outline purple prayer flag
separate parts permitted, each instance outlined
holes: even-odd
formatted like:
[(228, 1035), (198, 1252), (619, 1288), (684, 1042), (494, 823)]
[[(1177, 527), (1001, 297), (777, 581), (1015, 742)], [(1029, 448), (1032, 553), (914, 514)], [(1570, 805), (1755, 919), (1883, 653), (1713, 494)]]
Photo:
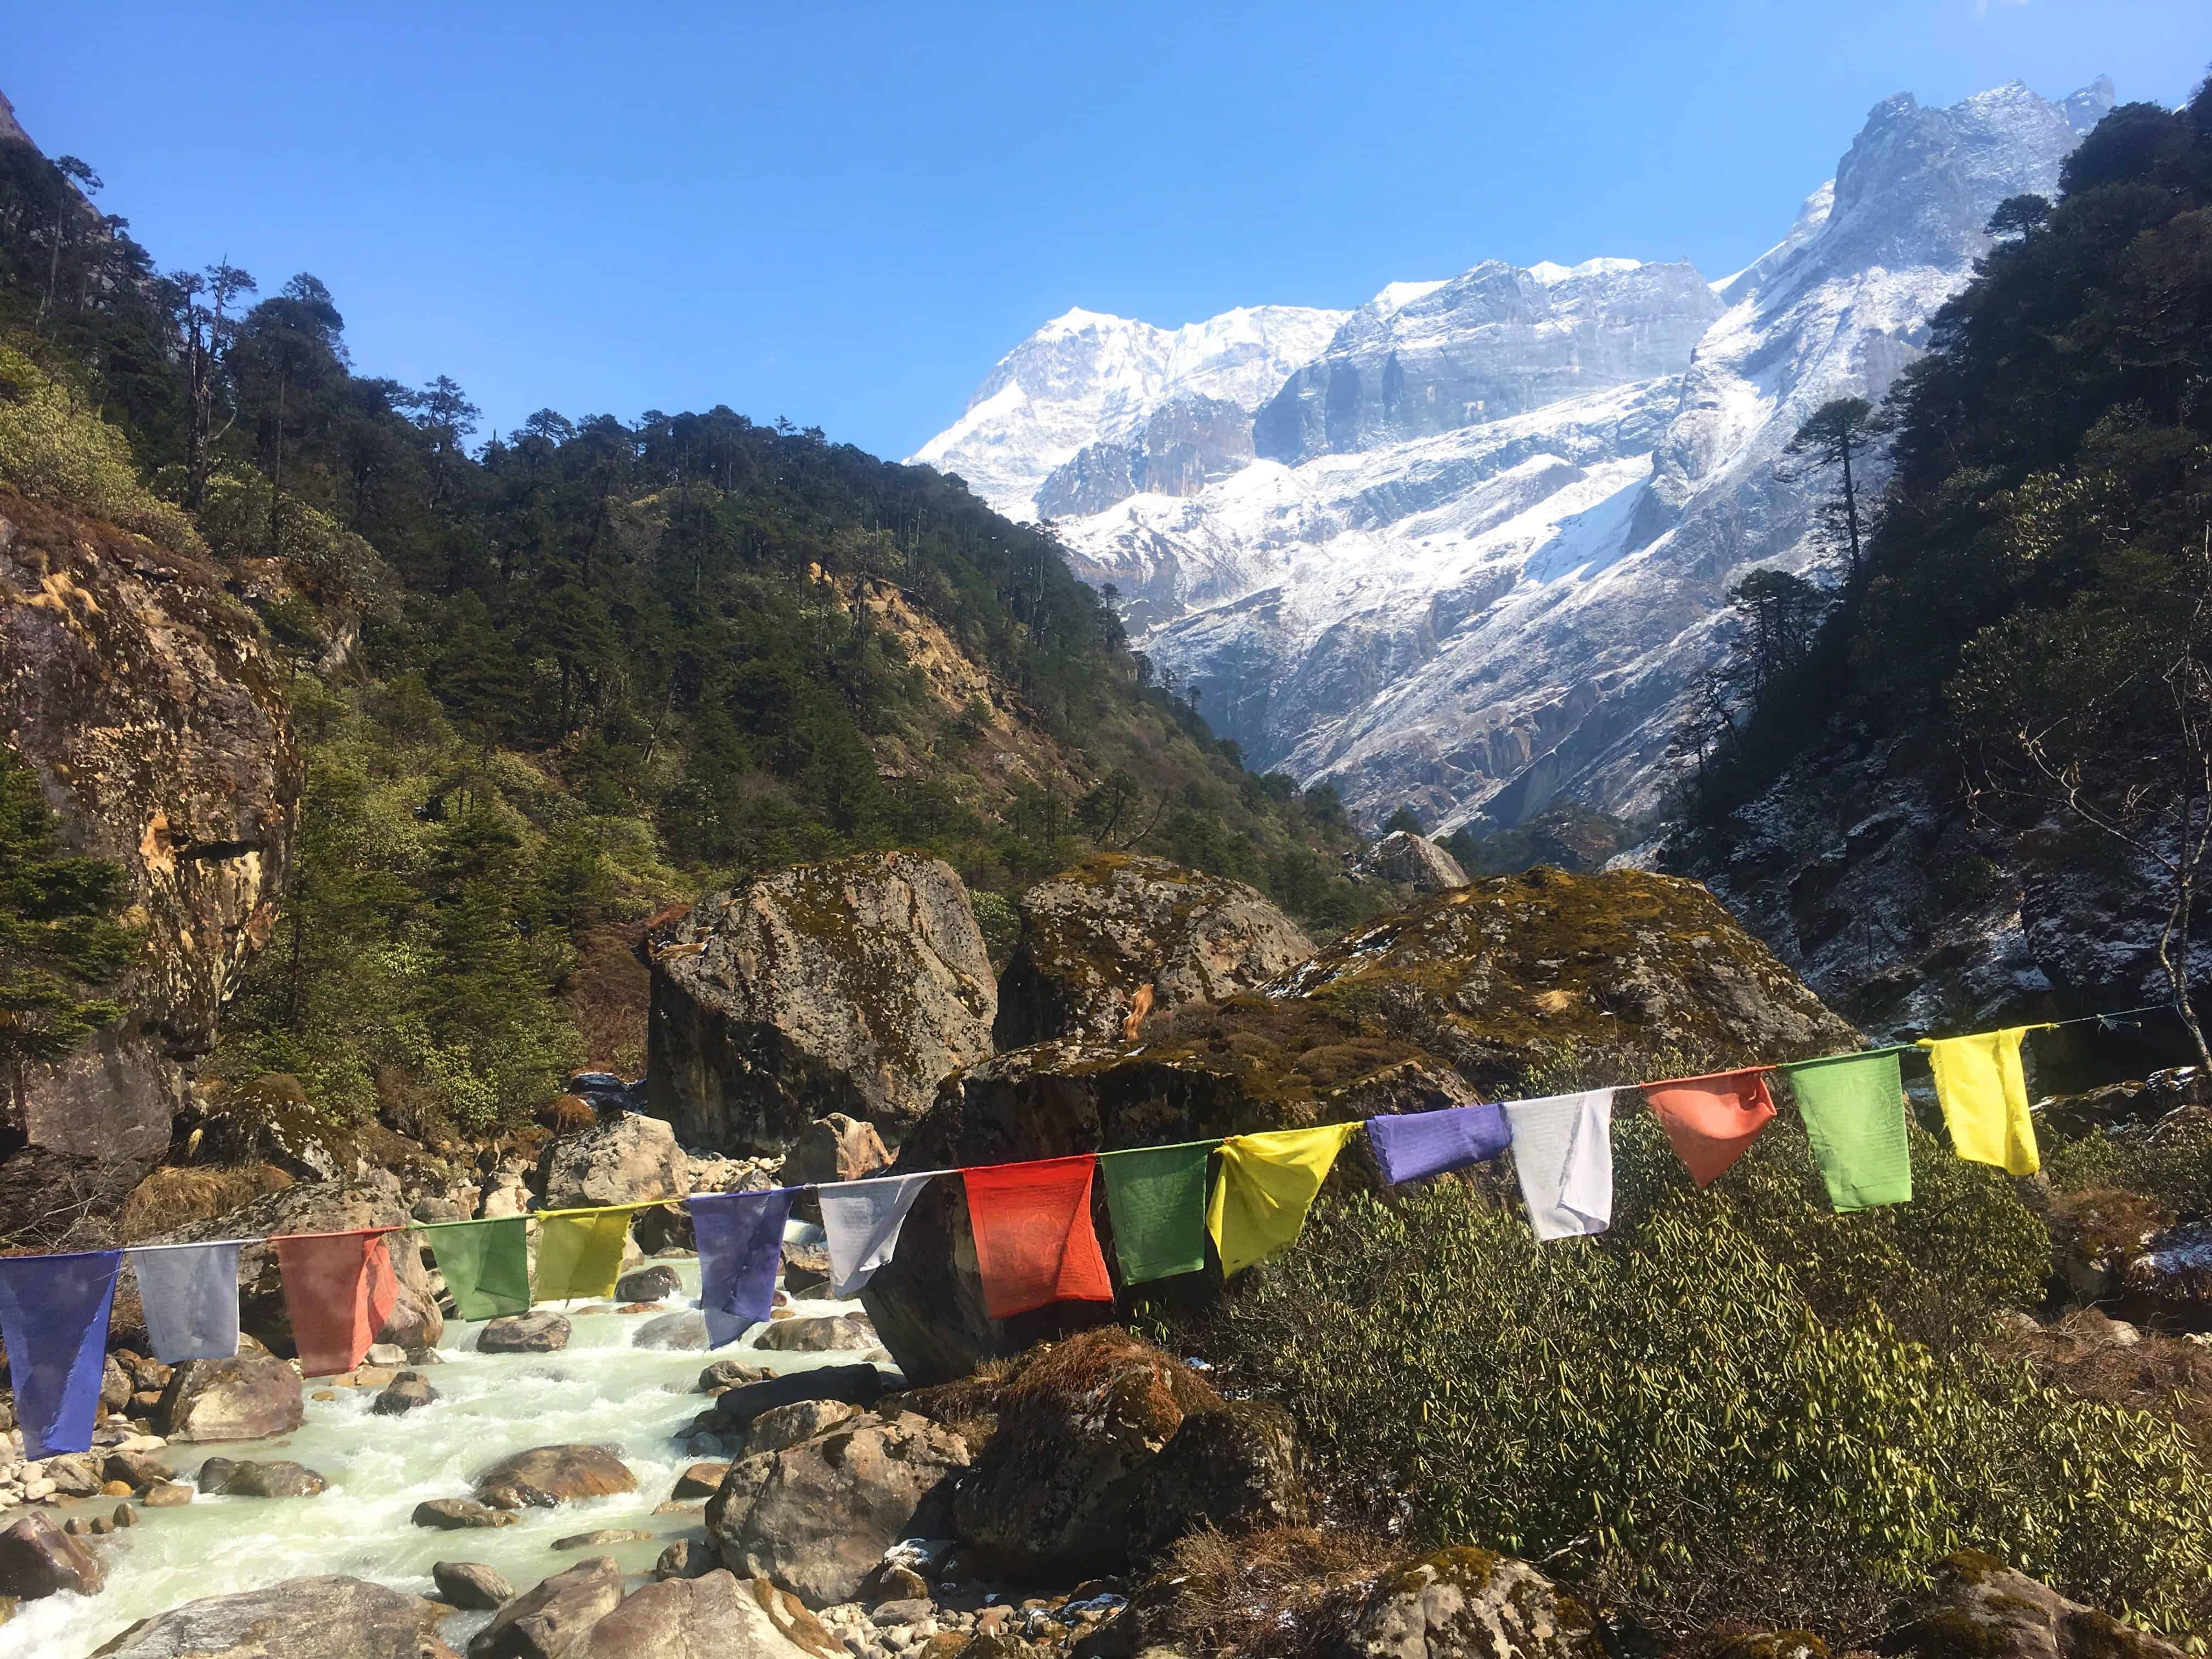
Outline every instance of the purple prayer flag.
[(90, 1449), (105, 1364), (105, 1338), (123, 1254), (118, 1250), (0, 1258), (0, 1339), (5, 1341), (27, 1460)]
[(702, 1273), (701, 1305), (706, 1317), (710, 1346), (720, 1346), (737, 1339), (751, 1325), (769, 1320), (781, 1265), (785, 1228), (800, 1188), (788, 1187), (764, 1190), (696, 1196), (688, 1200), (693, 1218)]
[(1370, 1140), (1387, 1182), (1393, 1184), (1438, 1174), (1495, 1158), (1510, 1146), (1510, 1127), (1500, 1105), (1485, 1103), (1416, 1114), (1377, 1116), (1366, 1121)]

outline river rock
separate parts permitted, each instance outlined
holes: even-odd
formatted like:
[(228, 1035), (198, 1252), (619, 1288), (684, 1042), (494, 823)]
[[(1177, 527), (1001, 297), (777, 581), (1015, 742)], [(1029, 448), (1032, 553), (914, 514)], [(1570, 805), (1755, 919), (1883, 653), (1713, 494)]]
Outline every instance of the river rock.
[(43, 1512), (32, 1511), (0, 1531), (0, 1595), (32, 1601), (65, 1590), (87, 1595), (98, 1592), (104, 1582), (104, 1570), (99, 1559), (75, 1538), (54, 1525)]
[(574, 1534), (555, 1540), (549, 1547), (556, 1551), (567, 1552), (586, 1548), (601, 1547), (648, 1540), (653, 1535), (650, 1531), (636, 1528), (601, 1528), (581, 1534)]
[(838, 1351), (866, 1351), (879, 1346), (875, 1328), (863, 1313), (836, 1316), (796, 1316), (775, 1322), (760, 1333), (753, 1346), (763, 1350), (796, 1352), (819, 1352)]
[(1463, 1546), (1443, 1550), (1388, 1570), (1380, 1576), (1350, 1631), (1346, 1650), (1364, 1659), (1432, 1659), (1449, 1655), (1514, 1655), (1518, 1659), (1604, 1659), (1595, 1622), (1578, 1601), (1560, 1593), (1528, 1562)]
[(174, 1470), (168, 1462), (149, 1452), (118, 1449), (107, 1453), (101, 1467), (101, 1474), (106, 1481), (122, 1481), (134, 1489), (142, 1489), (157, 1481), (173, 1479)]
[(421, 1378), (397, 1378), (384, 1389), (372, 1403), (371, 1410), (374, 1414), (388, 1417), (402, 1416), (431, 1404), (442, 1396), (435, 1388)]
[(822, 1436), (777, 1451), (746, 1456), (733, 1467), (707, 1508), (707, 1523), (726, 1566), (743, 1577), (766, 1577), (815, 1608), (853, 1600), (888, 1547), (904, 1538), (934, 1530), (953, 1477), (969, 1463), (967, 1445), (957, 1434), (924, 1418), (903, 1413), (890, 1420), (860, 1417)]
[(420, 1502), (410, 1514), (411, 1524), (448, 1530), (506, 1526), (514, 1523), (515, 1515), (465, 1499), (444, 1498)]
[(328, 1482), (320, 1474), (295, 1462), (280, 1460), (264, 1462), (213, 1457), (203, 1462), (196, 1483), (203, 1494), (264, 1498), (314, 1498), (327, 1490)]
[(505, 1577), (491, 1567), (478, 1562), (434, 1562), (431, 1573), (441, 1601), (462, 1610), (494, 1610), (515, 1597), (517, 1592)]
[(729, 1467), (726, 1462), (700, 1462), (690, 1465), (678, 1475), (671, 1495), (677, 1500), (709, 1497), (718, 1489)]
[(799, 1401), (770, 1409), (757, 1415), (744, 1431), (744, 1450), (748, 1455), (778, 1450), (823, 1435), (860, 1415), (861, 1407), (841, 1401), (817, 1399)]
[(188, 1504), (195, 1495), (195, 1489), (191, 1486), (173, 1480), (157, 1480), (144, 1489), (140, 1500), (147, 1508), (153, 1509), (183, 1506)]
[(57, 1494), (64, 1498), (83, 1498), (99, 1494), (104, 1481), (100, 1459), (91, 1453), (56, 1454), (44, 1460), (40, 1465), (46, 1480), (52, 1483)]
[(547, 1209), (625, 1204), (655, 1199), (681, 1199), (690, 1193), (690, 1165), (669, 1121), (632, 1113), (559, 1138), (544, 1148), (538, 1170), (538, 1184)]
[(1364, 871), (1386, 881), (1413, 888), (1418, 892), (1431, 893), (1466, 884), (1469, 877), (1454, 857), (1436, 842), (1410, 831), (1400, 830), (1383, 836), (1369, 852), (1362, 861)]
[(1191, 1413), (1222, 1408), (1221, 1396), (1192, 1369), (1120, 1328), (1109, 1327), (1070, 1338), (1018, 1364), (1000, 1382), (998, 1426), (961, 1486), (952, 1510), (957, 1533), (986, 1564), (1022, 1577), (1079, 1578), (1121, 1564), (1144, 1539), (1146, 1480), (1152, 1465)]
[(229, 1358), (187, 1361), (177, 1366), (154, 1417), (158, 1431), (172, 1442), (221, 1442), (258, 1438), (296, 1431), (305, 1419), (301, 1377), (290, 1365), (266, 1353), (241, 1353)]
[(780, 1407), (806, 1401), (839, 1401), (859, 1407), (872, 1405), (886, 1390), (882, 1374), (871, 1364), (826, 1366), (778, 1375), (725, 1390), (715, 1397), (713, 1409), (722, 1430), (745, 1430), (759, 1415)]
[(468, 1644), (468, 1659), (565, 1659), (581, 1651), (583, 1640), (592, 1627), (619, 1604), (623, 1592), (623, 1572), (612, 1557), (593, 1557), (543, 1581), (536, 1588), (504, 1605)]
[(679, 1540), (667, 1546), (658, 1559), (653, 1571), (657, 1579), (696, 1578), (720, 1570), (719, 1557), (711, 1542), (702, 1540)]
[(1156, 858), (1107, 852), (1030, 889), (1022, 898), (1020, 940), (1002, 978), (994, 1040), (1001, 1052), (1060, 1036), (1119, 1042), (1146, 986), (1151, 1018), (1192, 1001), (1218, 1001), (1263, 984), (1313, 955), (1313, 944), (1289, 918), (1251, 887), (1222, 878), (1205, 875)]
[(782, 1288), (792, 1297), (826, 1297), (830, 1285), (830, 1266), (826, 1245), (788, 1240), (782, 1246), (783, 1267), (781, 1272)]
[(2181, 1659), (2181, 1649), (2090, 1607), (2074, 1602), (1980, 1551), (1955, 1552), (1934, 1565), (1929, 1589), (1914, 1601), (1882, 1643), (1882, 1652), (1911, 1659), (1954, 1659), (1970, 1654), (1977, 1659)]
[(563, 1315), (548, 1309), (538, 1309), (514, 1315), (494, 1317), (479, 1328), (476, 1346), (479, 1352), (495, 1353), (550, 1353), (565, 1349), (573, 1331), (570, 1322)]
[(675, 1269), (664, 1264), (656, 1264), (622, 1276), (617, 1284), (616, 1295), (617, 1301), (633, 1303), (659, 1301), (681, 1293), (682, 1280)]
[(456, 1659), (436, 1630), (444, 1609), (438, 1605), (356, 1577), (332, 1576), (295, 1579), (259, 1589), (191, 1601), (134, 1625), (96, 1650), (91, 1659)]
[(637, 1485), (635, 1476), (610, 1448), (584, 1443), (561, 1443), (531, 1449), (501, 1459), (477, 1477), (474, 1488), (477, 1500), (490, 1508), (511, 1510), (531, 1507), (550, 1507), (562, 1502), (634, 1492)]
[(847, 1651), (825, 1626), (802, 1606), (762, 1580), (741, 1581), (726, 1571), (712, 1571), (702, 1575), (672, 1575), (637, 1590), (592, 1627), (578, 1659), (848, 1659)]
[(941, 1078), (989, 1053), (998, 996), (988, 953), (958, 875), (940, 860), (892, 851), (784, 871), (713, 896), (647, 943), (653, 969), (647, 1083), (654, 1109), (668, 1115), (686, 1143), (729, 1152), (775, 1154), (826, 1109), (899, 1129), (920, 1118)]
[(709, 1335), (704, 1313), (692, 1309), (657, 1315), (637, 1328), (632, 1346), (642, 1348), (677, 1351), (703, 1351), (710, 1347)]
[(702, 1394), (714, 1395), (743, 1384), (766, 1379), (776, 1374), (770, 1368), (743, 1361), (725, 1358), (711, 1363), (702, 1370), (696, 1389)]

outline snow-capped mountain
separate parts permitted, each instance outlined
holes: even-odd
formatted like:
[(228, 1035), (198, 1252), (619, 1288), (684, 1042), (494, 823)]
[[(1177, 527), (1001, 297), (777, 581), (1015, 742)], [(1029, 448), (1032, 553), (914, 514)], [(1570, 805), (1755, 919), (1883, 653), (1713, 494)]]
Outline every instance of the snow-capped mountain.
[[(1990, 213), (2008, 195), (2055, 191), (2060, 161), (2113, 100), (2106, 80), (2056, 104), (2016, 83), (1934, 110), (1902, 94), (1877, 106), (1837, 169), (1774, 247), (1743, 271), (1709, 285), (1688, 267), (1606, 259), (1519, 269), (1489, 260), (1445, 283), (1395, 283), (1352, 314), (1304, 311), (1270, 340), (1283, 358), (1300, 330), (1316, 343), (1263, 392), (1260, 350), (1240, 360), (1237, 392), (1152, 368), (1170, 334), (1081, 313), (1049, 325), (1004, 359), (958, 423), (915, 458), (957, 472), (1013, 517), (1054, 516), (1082, 574), (1116, 588), (1141, 645), (1257, 767), (1333, 782), (1368, 817), (1410, 802), (1437, 824), (1517, 822), (1563, 793), (1618, 812), (1655, 803), (1682, 688), (1715, 657), (1727, 589), (1751, 566), (1818, 567), (1807, 486), (1777, 477), (1781, 451), (1806, 415), (1834, 396), (1879, 397), (1924, 345), (1933, 313), (1969, 278)], [(1254, 411), (1248, 437), (1207, 398)]]

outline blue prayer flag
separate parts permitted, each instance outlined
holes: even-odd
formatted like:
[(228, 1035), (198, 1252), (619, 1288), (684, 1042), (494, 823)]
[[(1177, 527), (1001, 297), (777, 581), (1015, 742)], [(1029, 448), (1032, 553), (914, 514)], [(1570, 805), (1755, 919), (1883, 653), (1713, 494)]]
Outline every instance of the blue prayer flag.
[(710, 1346), (720, 1346), (737, 1339), (751, 1325), (769, 1320), (781, 1267), (785, 1228), (800, 1188), (790, 1187), (757, 1191), (705, 1195), (690, 1199), (701, 1267), (701, 1305), (707, 1319)]
[(0, 1339), (5, 1341), (27, 1460), (88, 1450), (97, 1415), (110, 1311), (122, 1258), (120, 1250), (0, 1258)]
[(1394, 1184), (1464, 1167), (1499, 1156), (1510, 1143), (1510, 1128), (1501, 1106), (1486, 1103), (1415, 1114), (1382, 1115), (1366, 1121), (1370, 1140), (1386, 1181)]

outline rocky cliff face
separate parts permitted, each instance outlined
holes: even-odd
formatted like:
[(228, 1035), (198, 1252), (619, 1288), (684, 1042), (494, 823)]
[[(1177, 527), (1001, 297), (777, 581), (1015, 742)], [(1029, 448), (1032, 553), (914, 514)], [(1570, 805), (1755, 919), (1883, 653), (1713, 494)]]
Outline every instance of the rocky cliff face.
[(268, 939), (288, 866), (300, 780), (275, 665), (251, 614), (225, 594), (218, 570), (109, 526), (11, 495), (0, 495), (0, 719), (8, 743), (31, 763), (76, 846), (126, 867), (146, 950), (120, 992), (133, 1016), (65, 1063), (29, 1068), (15, 1086), (16, 1118), (0, 1169), (0, 1211), (27, 1222), (50, 1215), (59, 1223), (118, 1198), (168, 1147), (172, 1114), (185, 1103), (193, 1063), (210, 1049), (220, 1011), (252, 953)]

